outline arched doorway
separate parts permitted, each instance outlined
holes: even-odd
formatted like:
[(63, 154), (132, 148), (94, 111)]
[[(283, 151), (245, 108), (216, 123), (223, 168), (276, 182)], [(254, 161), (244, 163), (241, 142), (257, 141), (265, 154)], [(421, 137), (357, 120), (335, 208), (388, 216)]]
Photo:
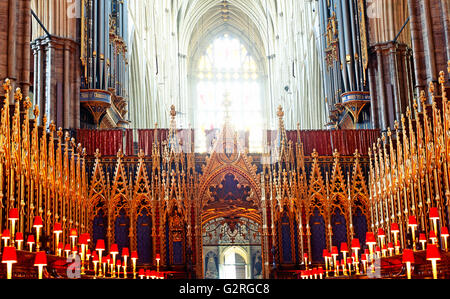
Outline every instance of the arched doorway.
[(207, 279), (262, 279), (262, 266), (260, 224), (254, 221), (244, 218), (234, 219), (221, 217), (210, 221), (204, 225), (202, 230), (203, 252), (203, 277)]

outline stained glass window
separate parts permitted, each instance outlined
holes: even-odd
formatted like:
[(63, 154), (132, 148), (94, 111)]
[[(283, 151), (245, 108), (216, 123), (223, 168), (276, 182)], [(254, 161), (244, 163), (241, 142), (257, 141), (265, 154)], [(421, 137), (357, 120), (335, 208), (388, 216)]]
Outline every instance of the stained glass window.
[(259, 152), (262, 147), (262, 131), (264, 127), (262, 113), (261, 75), (260, 70), (254, 58), (240, 40), (229, 35), (225, 34), (213, 40), (195, 65), (195, 75), (197, 84), (195, 89), (197, 100), (196, 107), (196, 123), (199, 130), (196, 138), (198, 147), (197, 151), (203, 152), (206, 147), (206, 132), (221, 128), (224, 120), (224, 94), (229, 93), (231, 102), (230, 113), (232, 123), (237, 131), (249, 131), (249, 146), (251, 152)]

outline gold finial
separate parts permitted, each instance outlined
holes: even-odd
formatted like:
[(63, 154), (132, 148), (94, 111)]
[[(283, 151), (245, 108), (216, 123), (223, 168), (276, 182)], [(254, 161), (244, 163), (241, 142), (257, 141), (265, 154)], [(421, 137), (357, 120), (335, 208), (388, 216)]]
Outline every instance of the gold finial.
[(125, 156), (124, 155), (121, 148), (120, 150), (119, 148), (117, 155), (118, 158), (121, 159)]
[(312, 158), (316, 159), (317, 157), (318, 159), (318, 153), (314, 147), (313, 153), (311, 154)]
[(31, 101), (29, 97), (26, 97), (25, 101), (24, 102), (24, 108), (27, 112), (28, 114), (28, 110), (32, 107), (32, 105)]
[(37, 105), (34, 107), (33, 113), (35, 117), (36, 120), (38, 118), (40, 113), (39, 108)]
[(340, 154), (337, 149), (335, 149), (333, 155), (334, 158), (337, 159), (340, 157)]
[(173, 105), (171, 106), (171, 110), (170, 114), (173, 120), (176, 116), (177, 114), (175, 107), (175, 105)]
[(396, 119), (394, 122), (394, 130), (398, 131), (399, 127), (399, 123)]
[(426, 95), (424, 90), (423, 89), (420, 93), (420, 102), (424, 105), (426, 101)]
[(431, 95), (433, 95), (435, 90), (435, 87), (434, 82), (430, 82), (429, 85), (429, 91)]
[[(387, 136), (390, 137), (391, 137), (392, 133), (390, 127), (388, 127), (387, 130)], [(383, 138), (385, 138), (385, 136), (383, 133)], [(383, 139), (383, 143), (385, 140), (386, 139)]]
[(46, 128), (47, 121), (47, 117), (45, 113), (43, 116), (42, 124), (44, 128), (45, 126)]
[(370, 145), (368, 148), (368, 154), (370, 158), (372, 155), (372, 151)]
[(3, 86), (5, 93), (9, 93), (11, 90), (12, 89), (10, 79), (6, 78), (8, 79), (5, 79), (5, 84), (4, 82)]
[[(354, 156), (358, 161), (361, 156), (358, 149), (356, 149), (354, 155)], [(370, 149), (369, 147), (369, 151), (370, 153)]]
[(439, 74), (439, 82), (441, 85), (445, 83), (445, 75), (444, 71), (441, 71)]
[(53, 120), (50, 122), (49, 129), (52, 133), (55, 132), (56, 128), (56, 126)]
[(144, 160), (145, 155), (144, 151), (141, 149), (139, 151), (138, 158), (142, 160), (143, 158)]
[(15, 93), (14, 98), (16, 102), (21, 102), (23, 98), (23, 96), (20, 88), (16, 88), (16, 92)]
[(411, 110), (409, 106), (408, 105), (406, 112), (406, 117), (409, 118), (411, 117)]
[(63, 131), (61, 127), (59, 127), (57, 134), (58, 137), (61, 138), (63, 137)]
[(97, 148), (95, 152), (94, 156), (96, 159), (100, 159), (101, 155), (100, 150)]
[(284, 117), (284, 112), (282, 107), (281, 104), (278, 108), (278, 112), (277, 115), (280, 119)]

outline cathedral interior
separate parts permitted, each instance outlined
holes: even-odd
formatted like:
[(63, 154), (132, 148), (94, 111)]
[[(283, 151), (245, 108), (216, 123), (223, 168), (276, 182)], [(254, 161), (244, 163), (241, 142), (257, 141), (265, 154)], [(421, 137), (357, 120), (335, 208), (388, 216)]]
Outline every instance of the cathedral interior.
[(450, 279), (450, 256), (448, 245), (450, 215), (450, 0), (24, 0), (0, 0), (0, 237), (0, 279), (310, 279)]

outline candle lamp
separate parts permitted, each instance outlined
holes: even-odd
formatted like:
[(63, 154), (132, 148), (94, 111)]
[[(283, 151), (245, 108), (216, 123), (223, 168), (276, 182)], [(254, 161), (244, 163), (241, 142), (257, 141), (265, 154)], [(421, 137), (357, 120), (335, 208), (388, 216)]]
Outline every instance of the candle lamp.
[(35, 259), (34, 266), (38, 267), (38, 278), (40, 281), (43, 277), (43, 267), (46, 266), (47, 266), (47, 257), (45, 251), (40, 251), (36, 253)]
[[(368, 262), (371, 262), (374, 258), (374, 247), (376, 243), (375, 237), (373, 232), (367, 232), (366, 235), (366, 244), (369, 248), (370, 256), (368, 260)], [(373, 264), (372, 262), (372, 272), (375, 272), (374, 262)]]
[(141, 269), (139, 269), (138, 275), (140, 279), (144, 279), (145, 275), (145, 271), (142, 267)]
[(362, 254), (361, 257), (361, 261), (363, 264), (363, 273), (367, 273), (367, 256), (366, 254)]
[(419, 242), (420, 242), (422, 246), (422, 250), (425, 250), (426, 248), (427, 239), (425, 234), (424, 233), (420, 233), (419, 238)]
[(92, 255), (92, 260), (94, 267), (94, 278), (98, 277), (97, 276), (97, 265), (99, 262), (99, 257), (97, 253), (97, 251), (94, 251)]
[(105, 256), (103, 256), (101, 260), (101, 262), (103, 273), (103, 277), (106, 277), (107, 271), (107, 257)]
[(28, 234), (27, 243), (29, 247), (29, 252), (32, 252), (33, 250), (33, 246), (35, 243), (35, 239), (34, 235), (30, 234), (29, 236)]
[(39, 216), (35, 216), (34, 219), (33, 226), (36, 230), (36, 250), (39, 251), (40, 247), (40, 241), (39, 243), (40, 234), (40, 230), (43, 226), (42, 218)]
[(72, 242), (72, 246), (73, 248), (76, 244), (76, 240), (78, 236), (77, 230), (74, 228), (70, 229), (70, 231), (69, 236)]
[(138, 258), (138, 254), (137, 251), (132, 251), (131, 256), (132, 263), (133, 267), (133, 279), (136, 279), (136, 266)]
[(2, 239), (4, 242), (4, 247), (8, 247), (8, 243), (10, 239), (11, 238), (9, 229), (4, 229), (2, 235)]
[(107, 265), (107, 269), (105, 273), (105, 274), (108, 273), (112, 273), (111, 267), (113, 266), (111, 262), (111, 256), (109, 253), (106, 257)]
[(86, 253), (86, 258), (87, 270), (90, 270), (90, 262), (91, 252), (89, 248), (87, 248)]
[(432, 243), (432, 244), (436, 244), (437, 242), (437, 238), (436, 234), (434, 230), (430, 231), (429, 237)]
[(426, 254), (426, 259), (430, 261), (431, 261), (432, 265), (433, 277), (433, 279), (437, 279), (438, 278), (437, 273), (437, 261), (442, 259), (441, 258), (440, 252), (436, 245), (437, 244), (428, 244)]
[(58, 223), (58, 222), (54, 224), (53, 228), (53, 232), (55, 235), (55, 246), (56, 248), (59, 244), (59, 240), (60, 236), (62, 233), (63, 232), (61, 223)]
[(319, 279), (323, 279), (323, 277), (324, 271), (322, 267), (319, 267), (318, 269)]
[(439, 219), (439, 213), (437, 208), (435, 207), (431, 207), (429, 212), (429, 216), (430, 220), (432, 220), (434, 231), (437, 232), (437, 222)]
[(335, 276), (339, 276), (339, 270), (340, 264), (338, 260), (336, 260), (335, 265)]
[(150, 279), (151, 276), (151, 272), (148, 268), (145, 272), (146, 279)]
[(113, 267), (112, 277), (115, 277), (115, 271), (116, 257), (119, 253), (118, 245), (114, 243), (114, 244), (111, 245), (110, 250), (110, 254), (112, 255), (112, 259)]
[(164, 273), (160, 273), (159, 275), (159, 279), (165, 279), (165, 277)]
[(328, 249), (323, 249), (323, 255), (322, 255), (324, 259), (325, 263), (325, 274), (327, 278), (328, 276), (328, 259), (329, 253)]
[(356, 273), (356, 275), (359, 275), (359, 266), (358, 251), (359, 251), (361, 247), (360, 244), (359, 239), (355, 238), (351, 240), (353, 241), (352, 242), (351, 247), (354, 253)]
[(66, 254), (66, 258), (69, 258), (70, 254), (70, 253), (72, 249), (70, 246), (70, 244), (66, 244), (64, 248), (64, 250)]
[(443, 239), (444, 249), (446, 251), (448, 251), (448, 245), (447, 240), (450, 235), (449, 236), (449, 232), (447, 226), (443, 226), (441, 229), (441, 238)]
[(15, 236), (15, 241), (17, 244), (17, 250), (22, 250), (22, 245), (24, 241), (23, 233), (21, 232), (17, 232)]
[(127, 262), (129, 255), (130, 257), (129, 248), (125, 247), (124, 247), (122, 250), (123, 263), (124, 277), (126, 280), (127, 276)]
[(394, 246), (392, 242), (388, 242), (388, 246), (389, 256), (393, 256), (394, 254)]
[[(159, 272), (159, 266), (160, 260), (161, 258), (159, 253), (156, 254), (156, 259), (155, 257), (157, 264), (157, 272)], [(307, 268), (307, 263), (306, 265), (306, 270)]]
[(301, 270), (301, 274), (299, 275), (301, 275), (301, 279), (307, 279), (307, 275), (305, 270)]
[[(394, 236), (394, 244), (397, 244), (398, 236), (399, 232), (400, 232), (399, 228), (398, 223), (392, 223), (391, 226), (391, 232)], [(400, 254), (399, 247), (398, 249), (396, 245), (395, 252), (395, 254)]]
[(5, 263), (7, 266), (7, 279), (12, 279), (12, 267), (14, 263), (18, 263), (17, 262), (16, 250), (15, 247), (9, 246), (11, 247), (6, 246), (8, 247), (4, 247), (2, 255), (2, 263)]
[(79, 241), (81, 249), (81, 274), (84, 275), (85, 273), (85, 267), (86, 251), (87, 245), (88, 247), (89, 234), (85, 233), (83, 234), (81, 234)]
[(61, 242), (59, 242), (57, 250), (57, 256), (60, 256), (58, 257), (62, 256), (63, 247), (64, 247), (63, 243)]
[[(347, 254), (349, 253), (348, 246), (346, 242), (341, 242), (340, 249), (342, 253), (344, 261), (345, 260), (347, 259)], [(345, 262), (343, 265), (344, 275), (346, 274), (345, 266)]]
[(338, 272), (339, 271), (336, 265), (337, 261), (337, 256), (339, 255), (338, 251), (337, 246), (332, 246), (331, 250), (331, 254), (333, 258), (334, 265), (335, 271), (335, 276), (338, 276), (339, 275)]
[(416, 243), (415, 232), (418, 226), (417, 221), (415, 216), (409, 216), (408, 225), (408, 227), (410, 227), (412, 235), (413, 250), (416, 251)]
[[(309, 279), (313, 279), (313, 271), (314, 270), (310, 269), (305, 271), (309, 272), (308, 273)], [(155, 275), (154, 279), (158, 279), (159, 278), (157, 273), (155, 273)]]
[(17, 220), (18, 222), (19, 218), (19, 212), (17, 208), (13, 208), (9, 210), (8, 220), (11, 221), (11, 246), (14, 246), (15, 234), (15, 225)]
[(351, 277), (352, 273), (352, 264), (353, 262), (351, 257), (348, 257), (347, 260), (348, 269), (348, 273)]
[(117, 278), (120, 278), (120, 268), (122, 267), (122, 263), (120, 259), (119, 258), (116, 262), (117, 270)]
[[(96, 251), (98, 251), (99, 262), (103, 261), (102, 260), (102, 254), (104, 250), (105, 252), (105, 243), (103, 239), (98, 239), (97, 242), (96, 247)], [(99, 277), (103, 277), (102, 269), (103, 268), (99, 267)]]
[(381, 249), (382, 255), (383, 257), (387, 257), (387, 254), (388, 250), (385, 244), (383, 244)]
[[(308, 255), (309, 254), (305, 253), (304, 252), (303, 259), (305, 265), (305, 269), (308, 270)], [(156, 271), (159, 272), (159, 270)], [(159, 262), (158, 263), (159, 265)]]
[(407, 279), (411, 279), (411, 263), (412, 265), (415, 261), (414, 260), (414, 255), (413, 250), (409, 249), (405, 249), (403, 252), (403, 256), (402, 261), (404, 263), (406, 263), (407, 271)]
[(385, 243), (385, 239), (386, 235), (384, 230), (383, 228), (379, 228), (378, 231), (378, 237), (380, 240), (380, 246), (382, 247)]
[(397, 251), (400, 255), (400, 249), (401, 247), (400, 242), (398, 239), (396, 245), (395, 243), (395, 247), (396, 253)]
[[(151, 271), (150, 273), (152, 274), (150, 275), (151, 279), (156, 279), (158, 271)], [(309, 278), (313, 278), (311, 276), (311, 272), (310, 270), (306, 270), (307, 274), (308, 274)]]
[(375, 249), (375, 252), (378, 259), (381, 258), (381, 250), (379, 246), (377, 245)]
[(77, 253), (78, 255), (78, 248), (79, 247), (75, 246), (73, 247), (72, 248), (72, 255), (75, 260)]
[(312, 274), (315, 280), (316, 279), (317, 281), (318, 277), (318, 269), (317, 268), (313, 268), (312, 270)]

